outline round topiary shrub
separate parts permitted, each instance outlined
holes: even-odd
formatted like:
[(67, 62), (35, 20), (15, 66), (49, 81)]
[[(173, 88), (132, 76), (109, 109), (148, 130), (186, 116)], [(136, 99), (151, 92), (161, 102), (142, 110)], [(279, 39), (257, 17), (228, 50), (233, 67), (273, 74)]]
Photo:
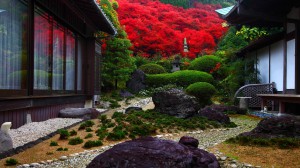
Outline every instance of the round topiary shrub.
[(208, 55), (197, 58), (190, 63), (189, 69), (192, 70), (205, 71), (203, 72), (212, 73), (214, 71), (216, 71), (218, 67), (217, 67), (221, 62), (222, 61), (219, 57), (211, 55)]
[(205, 82), (197, 82), (190, 85), (186, 88), (186, 92), (190, 95), (194, 96), (198, 99), (199, 103), (203, 106), (210, 104), (211, 104), (211, 98), (217, 91), (214, 86), (209, 83)]
[(145, 74), (159, 74), (166, 73), (166, 70), (160, 65), (152, 63), (148, 63), (148, 64), (143, 65), (138, 68), (138, 69), (142, 70)]
[(146, 76), (146, 84), (150, 87), (158, 87), (170, 84), (174, 84), (178, 86), (185, 87), (189, 86), (191, 84), (198, 82), (204, 82), (213, 83), (214, 79), (213, 79), (212, 75), (205, 72), (198, 71), (194, 70), (184, 70), (180, 71), (177, 71), (173, 73), (165, 74), (158, 74), (150, 75), (150, 74)]

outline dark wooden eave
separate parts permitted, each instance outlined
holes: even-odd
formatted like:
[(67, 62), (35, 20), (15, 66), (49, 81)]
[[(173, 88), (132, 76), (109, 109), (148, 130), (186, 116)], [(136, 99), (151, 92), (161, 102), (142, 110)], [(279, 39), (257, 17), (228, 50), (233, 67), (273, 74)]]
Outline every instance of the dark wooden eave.
[(299, 7), (300, 5), (300, 1), (298, 0), (238, 0), (237, 3), (231, 11), (227, 14), (222, 17), (231, 24), (234, 25), (240, 25), (259, 26), (268, 27), (281, 26), (284, 21), (290, 19), (285, 16), (291, 11), (292, 7)]
[(100, 9), (94, 0), (74, 0), (73, 2), (77, 5), (82, 12), (92, 21), (99, 31), (102, 31), (107, 33), (111, 35), (116, 35), (117, 33), (116, 29), (114, 27), (111, 22), (104, 13), (101, 8)]

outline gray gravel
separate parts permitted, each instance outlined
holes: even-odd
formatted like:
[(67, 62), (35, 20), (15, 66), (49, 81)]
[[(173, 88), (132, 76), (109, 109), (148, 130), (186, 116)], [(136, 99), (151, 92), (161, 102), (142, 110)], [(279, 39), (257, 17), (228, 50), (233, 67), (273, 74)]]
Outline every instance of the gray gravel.
[[(202, 149), (207, 150), (208, 147), (211, 147), (220, 143), (231, 137), (234, 137), (240, 133), (249, 131), (256, 127), (258, 121), (254, 121), (246, 120), (238, 118), (231, 118), (231, 121), (237, 124), (239, 126), (235, 128), (231, 128), (211, 129), (194, 131), (190, 132), (186, 132), (184, 135), (193, 137), (199, 140), (199, 148)], [(26, 164), (18, 166), (18, 168), (29, 167), (33, 167), (50, 168), (54, 167), (61, 168), (85, 168), (96, 156), (105, 151), (111, 148), (113, 145), (105, 146), (95, 150), (85, 150), (84, 152), (72, 154), (68, 156), (64, 156), (60, 158), (53, 160), (48, 160), (37, 163)], [(215, 153), (221, 164), (221, 167), (226, 168), (232, 168), (236, 167), (240, 168), (247, 167), (251, 167), (246, 163), (240, 163), (224, 156), (221, 152)], [(177, 141), (179, 141), (179, 133), (174, 133), (172, 134), (164, 134), (155, 136), (158, 138), (167, 139)], [(142, 107), (146, 105), (151, 102), (151, 98), (147, 98), (139, 101), (129, 106)], [(34, 130), (30, 130), (27, 136), (34, 134), (38, 134), (37, 125), (35, 125)], [(79, 122), (71, 118), (70, 121), (63, 119), (61, 121), (62, 123), (73, 122)], [(50, 126), (52, 130), (54, 125), (59, 125), (58, 119), (56, 124), (44, 124)], [(59, 129), (58, 127), (54, 129)], [(128, 107), (125, 107), (123, 110)], [(41, 129), (44, 130), (45, 128)]]
[[(252, 121), (235, 118), (231, 118), (231, 121), (235, 122), (239, 126), (235, 128), (210, 129), (202, 131), (201, 130), (190, 132), (185, 133), (186, 136), (191, 136), (197, 138), (199, 141), (199, 148), (206, 150), (210, 147), (222, 142), (231, 137), (233, 137), (243, 132), (249, 131), (253, 129), (257, 125), (258, 121)], [(57, 160), (50, 160), (32, 164), (17, 166), (21, 168), (28, 166), (34, 167), (49, 168), (55, 167), (60, 168), (85, 168), (87, 164), (88, 164), (98, 155), (113, 146), (108, 146), (102, 147), (96, 150), (87, 150), (83, 152), (69, 155), (71, 156), (66, 156), (62, 158), (57, 158)], [(216, 155), (220, 162), (222, 167), (240, 167), (238, 168), (246, 167), (250, 167), (249, 164), (243, 163), (239, 163), (236, 161), (226, 157), (220, 152), (218, 152), (214, 154)], [(169, 134), (157, 135), (156, 138), (168, 139), (172, 140), (179, 141), (178, 133)]]
[(12, 129), (9, 131), (9, 135), (10, 135), (13, 141), (13, 147), (15, 148), (19, 146), (21, 146), (32, 141), (34, 141), (51, 133), (59, 129), (72, 125), (81, 121), (83, 120), (81, 119), (61, 118), (53, 118), (55, 119), (51, 119), (41, 122), (34, 122), (26, 124), (16, 129)]

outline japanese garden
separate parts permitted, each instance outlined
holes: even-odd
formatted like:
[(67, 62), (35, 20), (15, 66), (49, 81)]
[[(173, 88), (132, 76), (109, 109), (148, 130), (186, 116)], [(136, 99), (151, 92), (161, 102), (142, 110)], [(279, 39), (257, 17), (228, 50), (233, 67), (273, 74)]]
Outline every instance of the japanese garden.
[(0, 167), (75, 168), (149, 167), (178, 168), (184, 167), (243, 168), (293, 168), (300, 167), (300, 76), (300, 2), (280, 0), (267, 1), (255, 0), (91, 0), (62, 1), (43, 0), (0, 0)]

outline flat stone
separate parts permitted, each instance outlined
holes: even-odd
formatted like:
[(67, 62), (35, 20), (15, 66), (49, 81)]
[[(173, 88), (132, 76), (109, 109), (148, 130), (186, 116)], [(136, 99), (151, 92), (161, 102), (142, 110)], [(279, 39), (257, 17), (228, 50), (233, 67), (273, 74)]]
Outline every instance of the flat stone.
[(235, 168), (239, 167), (235, 164), (231, 164), (231, 166), (230, 164), (231, 168)]
[(58, 159), (61, 160), (67, 160), (69, 158), (66, 156), (62, 156)]
[(222, 159), (220, 160), (224, 161), (228, 158), (224, 156), (219, 158)]
[(29, 165), (35, 167), (36, 166), (40, 166), (40, 164), (38, 163), (32, 163)]
[(52, 161), (54, 160), (48, 160), (45, 162), (50, 163), (54, 162)]
[(24, 164), (20, 166), (23, 168), (27, 168), (31, 166), (28, 164)]

